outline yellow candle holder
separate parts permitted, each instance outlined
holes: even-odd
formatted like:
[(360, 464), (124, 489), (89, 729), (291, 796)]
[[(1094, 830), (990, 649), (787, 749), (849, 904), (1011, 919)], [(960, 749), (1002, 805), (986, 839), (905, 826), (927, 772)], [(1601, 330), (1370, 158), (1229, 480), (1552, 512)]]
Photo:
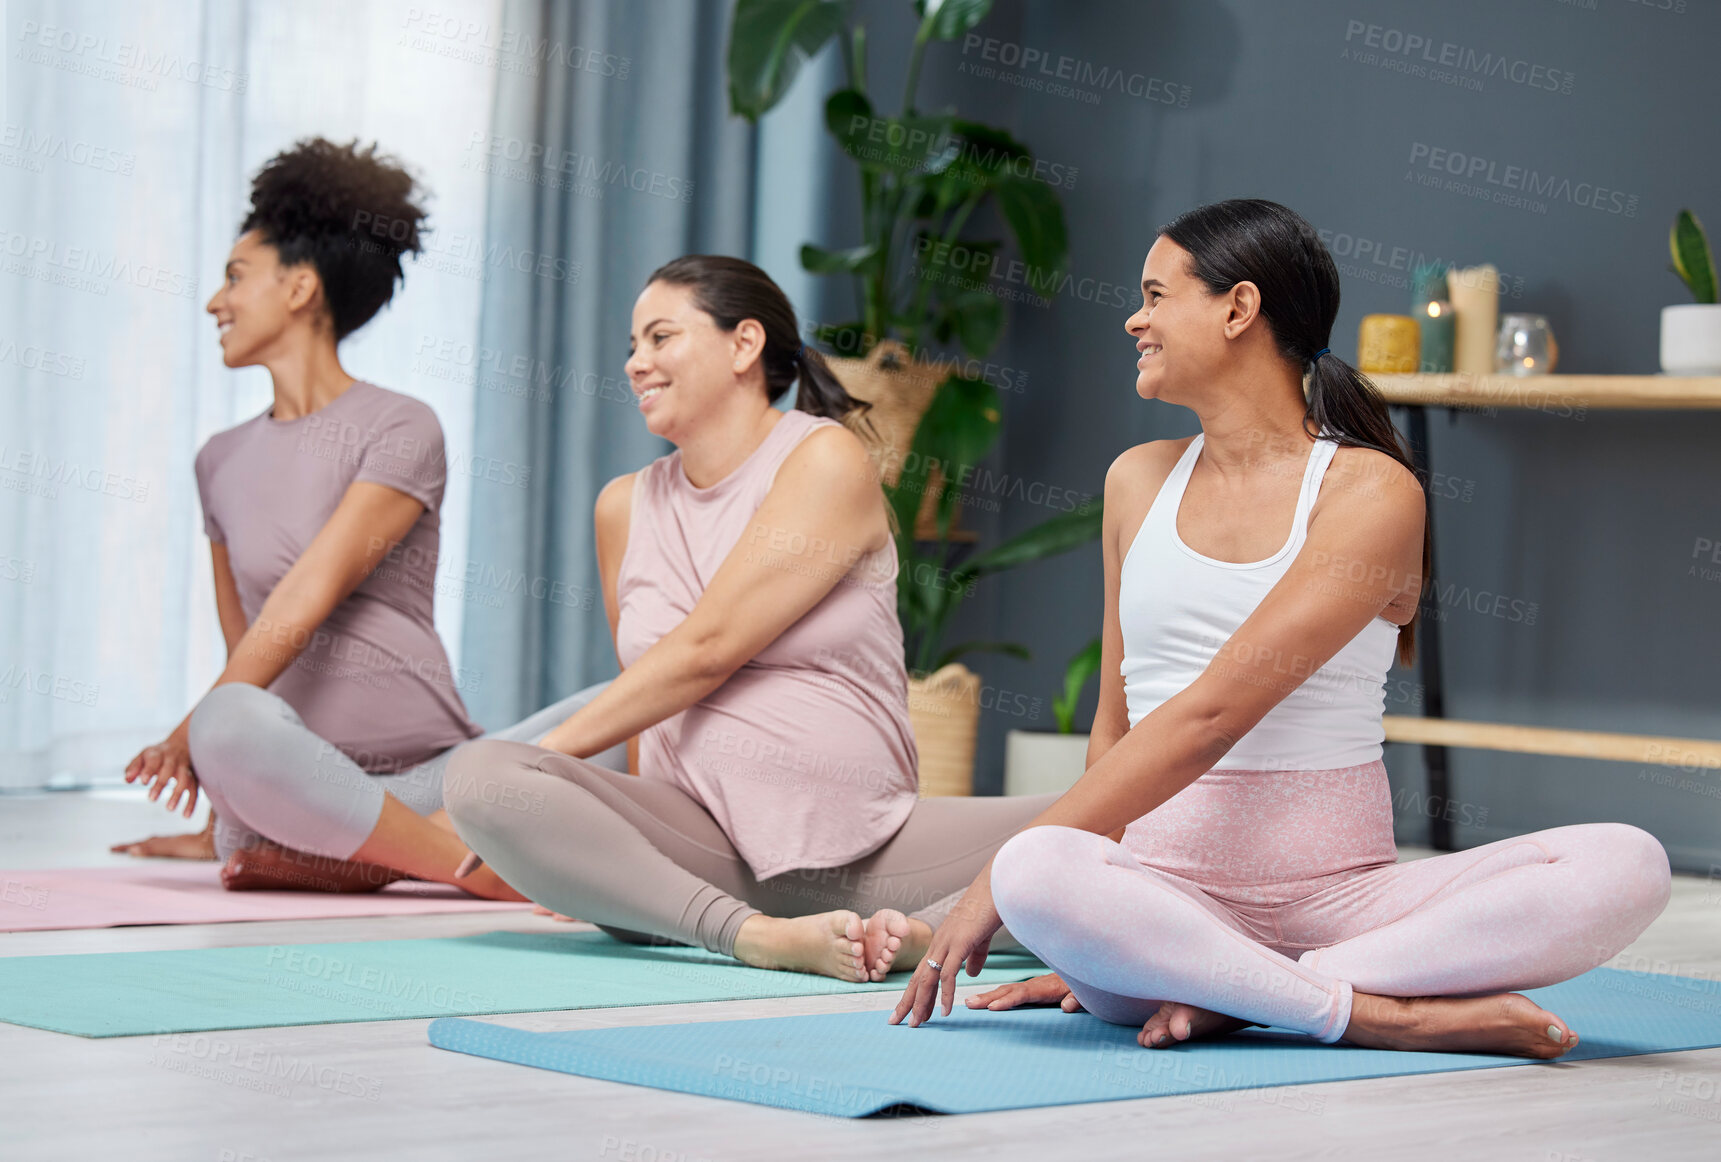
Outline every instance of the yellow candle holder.
[(1358, 370), (1369, 373), (1415, 373), (1420, 363), (1420, 332), (1417, 320), (1409, 315), (1385, 314), (1370, 314), (1361, 319), (1358, 337)]

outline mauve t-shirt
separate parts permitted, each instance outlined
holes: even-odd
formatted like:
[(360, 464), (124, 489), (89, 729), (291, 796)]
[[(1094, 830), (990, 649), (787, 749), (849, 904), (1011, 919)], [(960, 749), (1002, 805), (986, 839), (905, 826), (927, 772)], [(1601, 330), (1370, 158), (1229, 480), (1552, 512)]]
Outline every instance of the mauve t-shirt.
[[(468, 716), (458, 690), (465, 677), (452, 671), (433, 622), (435, 572), (439, 548), (439, 510), (447, 477), (442, 431), (433, 411), (422, 401), (357, 380), (325, 407), (294, 420), (276, 421), (268, 411), (210, 438), (196, 456), (195, 471), (207, 535), (226, 547), (247, 625), (254, 623), (266, 598), (314, 539), (355, 481), (371, 481), (407, 494), (425, 506), (409, 532), (374, 571), (351, 592), (307, 638), (303, 650), (269, 687), (298, 713), (308, 727), (369, 771), (401, 771), (483, 732)], [(283, 629), (265, 639), (290, 648), (292, 635)]]

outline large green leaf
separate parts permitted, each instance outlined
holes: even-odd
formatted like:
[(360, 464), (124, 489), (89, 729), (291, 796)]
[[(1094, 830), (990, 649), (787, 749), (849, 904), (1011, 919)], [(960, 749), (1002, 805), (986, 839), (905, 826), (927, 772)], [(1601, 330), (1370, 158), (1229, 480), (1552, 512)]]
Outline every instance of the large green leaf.
[(1097, 538), (1102, 529), (1103, 501), (1096, 500), (1090, 509), (1061, 514), (1030, 528), (995, 547), (964, 562), (956, 572), (965, 579), (998, 572), (1073, 549)]
[(1011, 176), (1000, 180), (994, 188), (994, 195), (1015, 239), (1023, 261), (1029, 269), (1027, 279), (1030, 288), (1047, 297), (1054, 291), (1067, 255), (1067, 236), (1062, 207), (1054, 191), (1043, 182)]
[[(962, 239), (946, 245), (935, 232), (921, 230), (914, 237), (915, 276), (923, 292), (913, 300), (913, 309), (896, 318), (898, 325), (911, 332), (924, 325), (929, 315), (936, 341), (948, 342), (967, 327), (970, 339), (981, 341), (992, 309), (980, 303), (973, 295), (990, 295), (989, 288), (1001, 246), (998, 241)], [(970, 325), (957, 317), (964, 308), (986, 313)], [(922, 296), (933, 304), (929, 312), (922, 305)], [(997, 318), (1002, 325), (1002, 304), (997, 307)]]
[(731, 23), (728, 57), (728, 74), (731, 112), (754, 121), (780, 100), (794, 80), (803, 61), (818, 52), (842, 27), (847, 15), (847, 0), (738, 0)]
[(1102, 639), (1095, 638), (1069, 662), (1065, 675), (1063, 695), (1053, 698), (1052, 706), (1059, 733), (1072, 733), (1074, 712), (1083, 689), (1092, 676), (1099, 670), (1102, 659)]
[(825, 120), (828, 131), (840, 141), (847, 135), (853, 132), (855, 127), (850, 123), (857, 120), (870, 120), (873, 116), (873, 106), (865, 94), (855, 89), (836, 90), (827, 98), (825, 106)]
[(899, 608), (906, 609), (905, 627), (918, 631), (923, 638), (936, 637), (938, 628), (955, 602), (950, 572), (939, 557), (911, 551), (899, 559)]
[(916, 232), (913, 248), (921, 277), (937, 285), (950, 283), (960, 277), (988, 277), (996, 264), (996, 256), (1002, 245), (998, 240), (960, 238), (947, 245), (942, 244), (942, 238), (934, 231), (924, 229)]
[(878, 256), (877, 245), (869, 244), (844, 250), (832, 251), (805, 243), (800, 250), (801, 265), (809, 272), (822, 274), (863, 272), (874, 267)]
[(947, 649), (935, 659), (929, 668), (929, 672), (934, 672), (946, 665), (970, 653), (1000, 653), (1026, 661), (1032, 661), (1031, 651), (1021, 643), (983, 640), (970, 640)]
[(934, 337), (940, 342), (956, 339), (971, 358), (981, 359), (990, 352), (1000, 337), (1004, 321), (1004, 312), (1001, 300), (989, 291), (978, 289), (964, 289), (940, 299), (938, 315), (934, 323)]
[(912, 468), (918, 473), (928, 473), (935, 462), (944, 480), (936, 510), (940, 538), (946, 537), (960, 494), (962, 480), (990, 451), (998, 433), (1000, 414), (996, 388), (989, 383), (952, 374), (940, 385), (917, 426), (911, 446), (910, 462), (904, 469)]
[(931, 38), (943, 40), (954, 40), (976, 26), (990, 12), (991, 0), (915, 0), (915, 10), (922, 19), (922, 27)]
[(951, 132), (952, 118), (919, 116), (889, 117), (876, 114), (867, 98), (856, 90), (846, 89), (833, 93), (826, 103), (826, 125), (843, 151), (865, 169), (905, 176), (933, 174), (947, 167), (959, 152), (959, 143)]
[(1670, 243), (1675, 271), (1687, 285), (1697, 303), (1713, 304), (1717, 302), (1717, 285), (1713, 259), (1704, 230), (1694, 214), (1683, 208), (1677, 215), (1670, 234)]
[(954, 119), (951, 123), (951, 132), (957, 143), (957, 153), (936, 179), (937, 191), (947, 204), (954, 204), (970, 194), (987, 191), (1006, 178), (1033, 174), (1032, 155), (1027, 148), (1008, 133), (976, 122)]
[(875, 336), (868, 334), (862, 321), (856, 321), (834, 324), (821, 324), (815, 328), (814, 335), (816, 342), (829, 349), (829, 354), (844, 358), (864, 358), (871, 350), (877, 341)]

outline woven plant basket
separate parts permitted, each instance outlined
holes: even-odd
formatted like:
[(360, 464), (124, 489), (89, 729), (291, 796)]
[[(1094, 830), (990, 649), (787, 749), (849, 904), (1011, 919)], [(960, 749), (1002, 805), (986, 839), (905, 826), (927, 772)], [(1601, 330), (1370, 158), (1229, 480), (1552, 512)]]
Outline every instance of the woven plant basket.
[[(878, 434), (875, 441), (861, 423), (856, 430), (868, 443), (875, 470), (886, 484), (895, 484), (912, 446), (914, 432), (935, 391), (948, 375), (947, 366), (912, 360), (901, 343), (887, 339), (874, 347), (865, 358), (827, 357), (827, 363), (850, 396), (874, 405), (864, 415)], [(937, 540), (935, 506), (942, 489), (942, 476), (935, 468), (929, 473), (915, 532), (918, 539)], [(960, 506), (951, 518), (953, 531), (959, 522)]]
[(924, 677), (909, 679), (908, 700), (909, 715), (919, 757), (919, 793), (921, 797), (972, 795), (973, 767), (979, 712), (980, 677), (960, 663), (952, 663)]

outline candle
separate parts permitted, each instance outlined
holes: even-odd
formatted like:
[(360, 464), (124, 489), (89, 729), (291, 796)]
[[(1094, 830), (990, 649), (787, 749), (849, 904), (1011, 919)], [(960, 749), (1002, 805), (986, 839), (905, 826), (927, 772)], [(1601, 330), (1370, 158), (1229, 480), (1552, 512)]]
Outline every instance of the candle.
[(1499, 278), (1497, 269), (1489, 263), (1477, 267), (1449, 270), (1448, 275), (1449, 299), (1456, 316), (1454, 357), (1454, 368), (1459, 374), (1484, 375), (1494, 373), (1498, 315)]
[(1416, 315), (1420, 331), (1420, 371), (1426, 373), (1445, 373), (1454, 370), (1455, 326), (1455, 314), (1450, 303), (1441, 298), (1422, 303)]
[(1359, 327), (1357, 368), (1363, 372), (1380, 373), (1407, 373), (1416, 371), (1419, 358), (1418, 321), (1410, 316), (1387, 314), (1372, 314), (1364, 317)]

